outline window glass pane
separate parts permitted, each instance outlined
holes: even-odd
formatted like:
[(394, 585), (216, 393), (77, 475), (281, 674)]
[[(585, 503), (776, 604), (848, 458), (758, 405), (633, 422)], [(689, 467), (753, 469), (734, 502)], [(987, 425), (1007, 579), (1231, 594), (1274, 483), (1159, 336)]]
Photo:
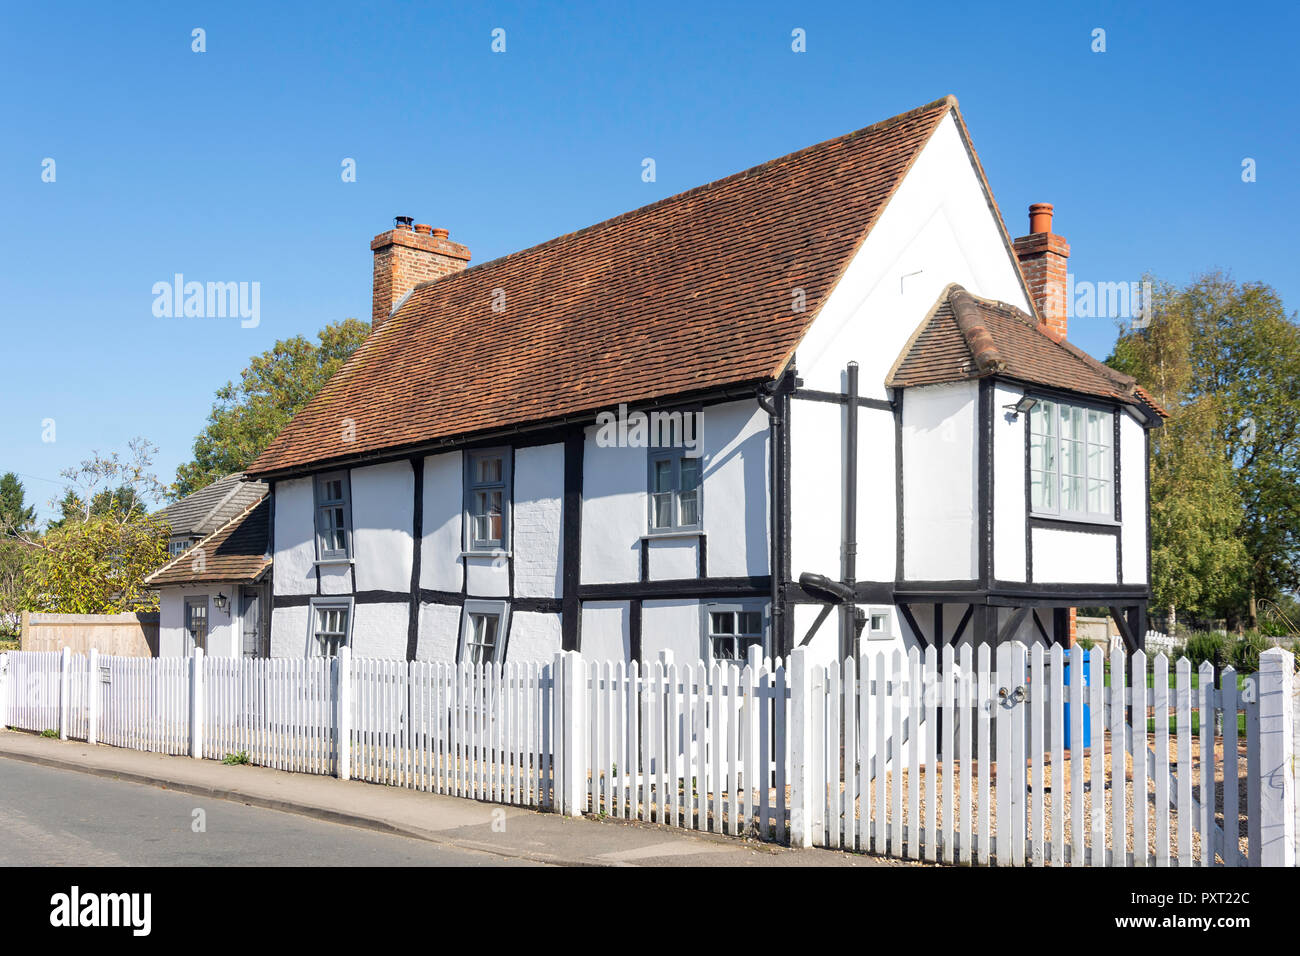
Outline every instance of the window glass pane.
[(711, 612), (711, 630), (713, 634), (731, 634), (735, 633), (735, 625), (734, 612)]
[(1068, 512), (1085, 512), (1084, 488), (1085, 478), (1080, 477), (1065, 477), (1062, 481), (1062, 509)]
[(653, 494), (652, 499), (652, 527), (658, 529), (672, 527), (672, 511), (673, 497), (671, 492)]
[(1088, 431), (1088, 442), (1098, 444), (1109, 444), (1110, 434), (1111, 416), (1101, 411), (1089, 409), (1087, 413)]
[(494, 483), (502, 481), (503, 469), (503, 462), (500, 456), (478, 458), (478, 470), (477, 483)]
[(658, 460), (653, 463), (652, 474), (652, 491), (656, 493), (673, 491), (673, 462), (669, 460)]
[(1088, 512), (1103, 515), (1113, 514), (1110, 499), (1110, 482), (1090, 478), (1088, 485)]
[(714, 658), (718, 660), (736, 660), (736, 642), (734, 638), (726, 637), (722, 638), (713, 638), (713, 644)]
[(681, 489), (683, 493), (696, 489), (699, 485), (700, 469), (700, 459), (696, 458), (683, 457), (680, 464), (681, 476)]
[(1076, 441), (1081, 441), (1085, 439), (1085, 408), (1070, 406), (1061, 406), (1062, 430), (1061, 438)]
[(750, 636), (761, 635), (762, 631), (762, 615), (758, 612), (749, 611), (738, 613), (737, 617), (738, 621), (737, 629), (738, 633)]
[(686, 526), (694, 525), (700, 523), (699, 508), (699, 491), (695, 490), (681, 495), (680, 502), (681, 525)]

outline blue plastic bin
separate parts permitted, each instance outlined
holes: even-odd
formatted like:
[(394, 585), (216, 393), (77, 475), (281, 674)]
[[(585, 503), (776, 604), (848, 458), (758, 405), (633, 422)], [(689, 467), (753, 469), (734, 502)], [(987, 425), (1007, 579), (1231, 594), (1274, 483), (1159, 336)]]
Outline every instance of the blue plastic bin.
[[(1064, 663), (1064, 692), (1066, 696), (1063, 711), (1064, 735), (1064, 748), (1069, 749), (1071, 745), (1071, 714), (1069, 699), (1071, 683), (1071, 663), (1067, 653)], [(1085, 703), (1083, 707), (1083, 745), (1086, 749), (1091, 746), (1091, 724), (1090, 705)], [(1090, 686), (1090, 662), (1089, 655), (1085, 655), (1083, 662), (1083, 676), (1082, 681), (1085, 691), (1085, 700), (1089, 699), (1086, 691)]]

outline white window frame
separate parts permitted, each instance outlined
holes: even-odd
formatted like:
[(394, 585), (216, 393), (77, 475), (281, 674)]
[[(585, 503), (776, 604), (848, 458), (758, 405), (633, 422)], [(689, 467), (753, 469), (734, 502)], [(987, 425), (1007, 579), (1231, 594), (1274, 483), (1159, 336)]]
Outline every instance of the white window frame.
[(497, 621), (497, 632), (491, 660), (484, 663), (499, 664), (504, 663), (508, 633), (509, 619), (509, 606), (507, 601), (470, 599), (465, 601), (463, 606), (457, 660), (462, 663), (470, 663), (469, 651), (473, 618), (480, 616), (495, 617)]
[[(1116, 409), (1077, 401), (1064, 401), (1048, 396), (1031, 396), (1037, 399), (1035, 406), (1028, 412), (1025, 426), (1028, 446), (1025, 477), (1032, 516), (1101, 524), (1115, 524), (1116, 470), (1116, 452), (1114, 438)], [(1082, 478), (1085, 510), (1066, 508), (1064, 503), (1066, 482), (1065, 467), (1065, 437), (1062, 431), (1063, 411), (1083, 411), (1083, 475), (1071, 475), (1070, 478)], [(1039, 435), (1033, 428), (1048, 407), (1054, 432), (1046, 443), (1053, 456), (1051, 471), (1034, 467), (1037, 462), (1036, 445)], [(1034, 479), (1036, 473), (1049, 475), (1055, 496), (1049, 506), (1035, 500)], [(1092, 482), (1103, 482), (1107, 492), (1107, 508), (1101, 511), (1086, 510)], [(1093, 442), (1087, 438), (1090, 415), (1101, 415), (1103, 441)], [(1092, 474), (1093, 449), (1103, 449), (1104, 473)]]
[[(350, 597), (315, 597), (310, 602), (308, 625), (308, 657), (337, 657), (337, 648), (344, 646), (351, 646), (354, 614), (354, 600)], [(319, 611), (342, 610), (346, 615), (342, 638), (332, 654), (327, 654), (319, 637), (318, 618)]]
[[(715, 638), (742, 639), (751, 644), (757, 637), (757, 643), (766, 657), (769, 644), (770, 628), (770, 604), (760, 599), (709, 602), (701, 605), (701, 623), (704, 661), (744, 666), (748, 658), (748, 649), (737, 648), (738, 658), (720, 658), (715, 655)], [(760, 625), (758, 632), (734, 633), (714, 632), (713, 617), (715, 613), (751, 613), (759, 615)]]
[[(317, 561), (324, 562), (349, 560), (352, 556), (352, 524), (350, 482), (349, 472), (343, 470), (316, 475), (313, 484), (314, 508), (314, 525), (316, 533)], [(327, 546), (323, 516), (325, 508), (340, 508), (343, 519), (344, 548), (340, 549)], [(325, 498), (325, 486), (332, 481), (340, 481), (341, 498)]]
[(194, 542), (190, 537), (175, 537), (168, 540), (168, 553), (169, 559), (178, 557), (193, 546)]
[[(464, 457), (463, 547), (466, 552), (489, 554), (508, 552), (511, 532), (512, 472), (512, 455), (509, 447), (468, 450)], [(501, 491), (501, 540), (477, 539), (475, 535), (475, 497), (478, 492)], [(485, 458), (501, 458), (501, 479), (497, 481), (481, 481), (477, 479), (478, 462)]]

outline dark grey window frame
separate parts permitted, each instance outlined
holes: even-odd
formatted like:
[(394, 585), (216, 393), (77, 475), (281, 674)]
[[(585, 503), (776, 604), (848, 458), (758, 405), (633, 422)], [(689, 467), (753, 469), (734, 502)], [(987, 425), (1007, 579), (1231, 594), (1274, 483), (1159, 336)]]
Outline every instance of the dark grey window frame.
[[(316, 559), (321, 562), (350, 560), (353, 552), (353, 530), (351, 506), (350, 473), (346, 470), (338, 470), (315, 475), (313, 481), (314, 522), (316, 537)], [(327, 548), (322, 516), (323, 509), (327, 507), (337, 507), (341, 505), (343, 515), (344, 549)], [(323, 490), (324, 483), (338, 479), (341, 483), (342, 496), (338, 499), (324, 497)]]
[(747, 659), (747, 652), (738, 660), (715, 658), (713, 650), (712, 613), (735, 612), (758, 613), (761, 617), (761, 634), (759, 638), (759, 645), (764, 656), (769, 656), (771, 636), (771, 607), (770, 600), (762, 598), (705, 602), (701, 604), (701, 649), (702, 659), (707, 663), (715, 662), (743, 666)]
[(322, 610), (343, 609), (347, 615), (342, 639), (337, 647), (351, 646), (354, 621), (355, 602), (351, 596), (318, 596), (311, 599), (309, 607), (308, 632), (308, 656), (333, 657), (337, 654), (326, 654), (318, 635), (318, 613)]
[[(1048, 510), (1036, 505), (1033, 498), (1033, 409), (1025, 417), (1025, 486), (1029, 517), (1110, 526), (1118, 525), (1117, 511), (1119, 499), (1119, 451), (1115, 438), (1118, 409), (1105, 403), (1078, 398), (1028, 391), (1026, 395), (1037, 400), (1036, 408), (1045, 403), (1055, 405), (1056, 478), (1055, 509)], [(1062, 444), (1064, 440), (1061, 430), (1061, 407), (1073, 408), (1102, 413), (1107, 419), (1103, 427), (1111, 465), (1105, 471), (1104, 479), (1109, 485), (1110, 507), (1108, 512), (1097, 512), (1068, 510), (1063, 507), (1063, 474), (1064, 466)], [(1086, 502), (1088, 494), (1088, 483), (1093, 476), (1087, 472), (1087, 443), (1085, 438), (1084, 459), (1085, 463), (1084, 496)]]
[(509, 601), (502, 599), (468, 599), (463, 603), (459, 639), (457, 649), (457, 662), (469, 663), (468, 653), (471, 617), (478, 615), (496, 616), (497, 620), (497, 634), (491, 664), (504, 664), (510, 617)]
[[(463, 550), (468, 553), (492, 554), (510, 551), (510, 536), (512, 532), (513, 460), (510, 446), (468, 450), (464, 453), (463, 472)], [(497, 541), (475, 539), (473, 496), (479, 491), (500, 489), (502, 495), (501, 512), (501, 539)], [(497, 457), (501, 458), (502, 476), (501, 481), (483, 482), (476, 480), (476, 464), (479, 459)]]
[[(193, 641), (195, 648), (201, 648), (206, 654), (208, 649), (207, 645), (211, 630), (211, 605), (210, 596), (206, 594), (183, 596), (183, 626), (186, 636)], [(201, 606), (203, 610), (203, 620), (204, 628), (202, 640), (195, 638), (192, 628), (192, 619), (191, 608)]]

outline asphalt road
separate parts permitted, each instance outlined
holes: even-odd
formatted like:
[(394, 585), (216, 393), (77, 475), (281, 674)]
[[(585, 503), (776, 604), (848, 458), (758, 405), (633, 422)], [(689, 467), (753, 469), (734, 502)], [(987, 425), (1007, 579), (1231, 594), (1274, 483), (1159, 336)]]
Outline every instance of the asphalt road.
[[(300, 816), (0, 758), (0, 865), (75, 866), (467, 866), (534, 865), (524, 861), (308, 819)], [(196, 833), (195, 822), (201, 819), (203, 830)]]

